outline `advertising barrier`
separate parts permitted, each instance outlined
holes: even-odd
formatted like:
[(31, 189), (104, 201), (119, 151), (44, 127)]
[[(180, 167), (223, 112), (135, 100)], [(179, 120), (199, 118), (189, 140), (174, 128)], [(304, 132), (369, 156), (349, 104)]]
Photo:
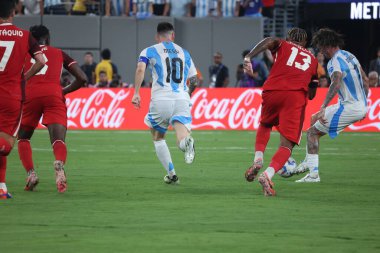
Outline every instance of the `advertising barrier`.
[[(68, 109), (68, 129), (131, 130), (144, 130), (148, 129), (144, 122), (144, 118), (149, 109), (150, 93), (150, 89), (146, 88), (141, 88), (141, 109), (135, 109), (131, 102), (134, 90), (132, 89), (104, 89), (84, 88), (66, 96), (66, 101)], [(191, 101), (192, 103), (193, 129), (208, 130), (256, 130), (259, 126), (261, 111), (261, 89), (229, 88), (219, 88), (215, 89), (199, 88), (193, 94)], [(367, 117), (361, 121), (351, 126), (346, 130), (350, 131), (373, 132), (380, 131), (380, 88), (375, 88), (370, 90), (368, 101), (368, 110)], [(318, 111), (326, 95), (328, 89), (320, 88), (317, 92), (316, 98), (308, 103), (304, 125), (304, 131), (309, 127), (311, 115)], [(336, 99), (332, 102), (336, 103)]]

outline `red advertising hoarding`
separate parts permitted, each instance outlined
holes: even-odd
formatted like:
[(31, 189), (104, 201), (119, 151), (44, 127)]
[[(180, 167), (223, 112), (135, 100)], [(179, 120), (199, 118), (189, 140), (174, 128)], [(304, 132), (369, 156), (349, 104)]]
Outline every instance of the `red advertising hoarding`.
[[(147, 127), (143, 120), (149, 108), (150, 93), (150, 89), (141, 89), (141, 108), (136, 110), (131, 103), (134, 89), (98, 89), (84, 88), (66, 96), (66, 101), (68, 108), (68, 129), (130, 130), (145, 130)], [(192, 100), (193, 129), (210, 130), (255, 130), (258, 128), (261, 112), (261, 89), (227, 88), (219, 88), (217, 89), (198, 89), (193, 93)], [(380, 131), (380, 88), (371, 89), (368, 99), (368, 110), (367, 117), (363, 120), (349, 127), (347, 131), (369, 131), (373, 132)], [(306, 114), (306, 119), (304, 125), (304, 131), (308, 128), (311, 115), (318, 111), (327, 93), (327, 89), (319, 89), (316, 98), (308, 103)]]

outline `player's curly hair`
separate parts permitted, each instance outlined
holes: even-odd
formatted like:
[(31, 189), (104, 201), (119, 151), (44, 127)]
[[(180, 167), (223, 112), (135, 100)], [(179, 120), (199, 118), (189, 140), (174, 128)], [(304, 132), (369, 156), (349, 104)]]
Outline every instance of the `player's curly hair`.
[(307, 41), (307, 34), (305, 30), (301, 28), (295, 27), (289, 30), (287, 34), (287, 38), (291, 41), (300, 43), (301, 42)]
[(338, 47), (343, 48), (344, 44), (343, 36), (337, 32), (331, 29), (327, 28), (321, 28), (315, 33), (314, 34), (312, 40), (312, 45), (317, 48), (326, 47)]
[(29, 30), (34, 38), (39, 42), (41, 43), (42, 42), (47, 38), (51, 35), (50, 34), (49, 30), (46, 26), (42, 25), (34, 25), (36, 26), (31, 26)]

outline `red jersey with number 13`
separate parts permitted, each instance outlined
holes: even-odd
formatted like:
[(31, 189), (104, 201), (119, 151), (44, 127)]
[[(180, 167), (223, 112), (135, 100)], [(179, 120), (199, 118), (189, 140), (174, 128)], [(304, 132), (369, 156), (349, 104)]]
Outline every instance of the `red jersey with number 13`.
[[(44, 67), (34, 76), (30, 78), (27, 82), (26, 87), (26, 101), (37, 97), (54, 96), (63, 97), (61, 84), (60, 80), (63, 66), (66, 69), (76, 62), (74, 60), (61, 50), (50, 46), (42, 45), (40, 47), (45, 59), (46, 63)], [(34, 63), (34, 59), (27, 57), (25, 66), (28, 68)]]
[(312, 79), (312, 77), (317, 75), (317, 71), (318, 61), (310, 51), (297, 44), (287, 41), (281, 40), (279, 47), (272, 52), (274, 62), (268, 78), (263, 86), (263, 90), (301, 90), (308, 91), (308, 86)]
[(28, 31), (19, 28), (9, 23), (0, 24), (0, 97), (4, 97), (10, 99), (21, 100), (22, 96), (21, 89), (21, 80), (23, 71), (29, 70), (29, 68), (23, 70), (25, 59), (27, 55), (32, 56), (41, 53), (38, 44)]

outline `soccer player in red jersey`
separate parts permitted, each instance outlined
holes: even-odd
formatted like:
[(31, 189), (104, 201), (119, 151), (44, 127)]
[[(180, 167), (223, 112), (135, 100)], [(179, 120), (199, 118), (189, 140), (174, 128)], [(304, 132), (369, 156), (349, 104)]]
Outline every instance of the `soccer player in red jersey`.
[[(0, 3), (0, 199), (4, 199), (11, 198), (6, 186), (6, 169), (7, 157), (11, 151), (15, 141), (15, 137), (19, 127), (21, 117), (22, 103), (22, 91), (21, 84), (22, 78), (27, 80), (39, 71), (44, 66), (45, 62), (40, 49), (37, 43), (33, 38), (28, 31), (20, 29), (12, 24), (13, 18), (15, 14), (15, 4), (14, 0), (1, 0)], [(28, 68), (24, 68), (24, 59), (28, 54), (35, 59), (35, 63)], [(23, 72), (25, 73), (23, 78)]]
[(270, 133), (273, 126), (277, 128), (280, 134), (280, 145), (277, 151), (272, 158), (268, 168), (259, 176), (258, 181), (262, 185), (265, 196), (275, 196), (275, 191), (273, 185), (272, 178), (276, 172), (282, 168), (291, 155), (293, 147), (300, 142), (307, 99), (311, 99), (315, 96), (317, 84), (317, 81), (312, 81), (316, 75), (318, 62), (311, 52), (304, 48), (307, 42), (307, 34), (303, 29), (297, 28), (293, 28), (288, 32), (286, 40), (270, 38), (267, 38), (258, 43), (244, 59), (244, 65), (245, 71), (252, 72), (251, 58), (268, 49), (273, 53), (274, 62), (268, 78), (264, 84), (262, 96), (262, 112), (260, 124), (256, 136), (254, 164), (247, 170), (245, 174), (247, 181), (253, 181), (256, 177), (263, 164), (263, 155), (270, 137)]
[[(46, 61), (44, 68), (29, 80), (26, 85), (25, 96), (26, 98), (23, 106), (23, 116), (20, 129), (18, 135), (18, 148), (20, 159), (28, 174), (25, 190), (32, 192), (38, 183), (38, 178), (34, 168), (32, 157), (32, 151), (30, 141), (34, 131), (38, 124), (42, 115), (43, 117), (42, 122), (48, 129), (55, 159), (54, 164), (57, 188), (59, 192), (65, 192), (67, 188), (64, 166), (66, 160), (67, 152), (65, 140), (67, 125), (67, 109), (64, 95), (74, 91), (85, 85), (87, 79), (85, 74), (74, 60), (61, 50), (50, 46), (50, 38), (49, 31), (45, 26), (39, 25), (30, 28), (30, 32), (40, 45), (40, 49), (43, 53)], [(60, 82), (62, 67), (67, 70), (76, 78), (74, 82), (62, 89)], [(27, 56), (25, 66), (33, 65), (34, 60)]]

